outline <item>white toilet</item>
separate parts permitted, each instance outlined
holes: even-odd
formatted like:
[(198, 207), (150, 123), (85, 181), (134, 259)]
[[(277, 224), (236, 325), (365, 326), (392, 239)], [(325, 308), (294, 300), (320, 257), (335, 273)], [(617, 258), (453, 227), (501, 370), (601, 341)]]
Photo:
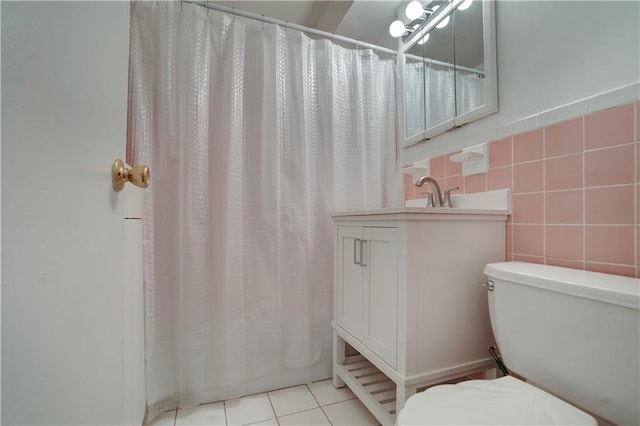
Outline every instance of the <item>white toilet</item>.
[(489, 380), (474, 380), (452, 385), (435, 386), (410, 397), (396, 419), (398, 425), (470, 424), (535, 425), (549, 424), (564, 425), (593, 425), (597, 422), (587, 411), (606, 421), (621, 425), (640, 425), (640, 279), (520, 262), (488, 264), (484, 271), (494, 288), (488, 292), (491, 323), (502, 358), (509, 369), (527, 379), (527, 383), (510, 376)]

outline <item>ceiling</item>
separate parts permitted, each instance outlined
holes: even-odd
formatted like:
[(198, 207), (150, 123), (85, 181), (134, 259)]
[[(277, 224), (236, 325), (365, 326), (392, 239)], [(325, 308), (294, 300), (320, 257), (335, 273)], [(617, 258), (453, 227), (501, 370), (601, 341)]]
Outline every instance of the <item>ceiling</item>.
[(396, 11), (402, 0), (336, 0), (272, 1), (268, 0), (256, 1), (234, 0), (236, 1), (214, 1), (214, 3), (281, 20), (309, 27), (396, 50), (398, 49), (398, 41), (390, 36), (387, 29), (390, 23), (396, 19)]

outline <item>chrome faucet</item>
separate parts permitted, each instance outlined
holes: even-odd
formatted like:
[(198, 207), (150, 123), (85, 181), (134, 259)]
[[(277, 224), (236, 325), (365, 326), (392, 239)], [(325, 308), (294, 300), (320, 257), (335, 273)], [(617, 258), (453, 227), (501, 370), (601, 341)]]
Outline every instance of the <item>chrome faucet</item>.
[(433, 191), (434, 197), (434, 204), (433, 202), (434, 207), (443, 207), (443, 202), (441, 190), (436, 180), (431, 177), (427, 176), (423, 176), (414, 184), (418, 187), (422, 187), (426, 181), (429, 183)]

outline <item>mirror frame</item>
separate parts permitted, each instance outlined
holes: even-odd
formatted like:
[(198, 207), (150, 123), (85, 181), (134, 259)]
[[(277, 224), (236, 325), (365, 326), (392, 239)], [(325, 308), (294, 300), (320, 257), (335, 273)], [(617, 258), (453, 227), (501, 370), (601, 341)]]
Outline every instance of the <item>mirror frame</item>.
[(461, 126), (492, 114), (498, 111), (496, 38), (495, 23), (495, 0), (475, 0), (482, 1), (483, 31), (484, 65), (486, 96), (486, 103), (475, 109), (462, 114), (431, 127), (416, 135), (407, 138), (406, 133), (407, 127), (405, 110), (406, 106), (405, 98), (406, 92), (404, 73), (405, 69), (405, 53), (411, 49), (422, 37), (431, 31), (440, 20), (449, 15), (454, 13), (463, 0), (452, 0), (450, 9), (439, 14), (436, 19), (429, 20), (423, 27), (416, 30), (402, 46), (398, 54), (397, 63), (400, 93), (400, 100), (398, 104), (401, 125), (399, 127), (402, 144), (402, 148), (407, 148)]

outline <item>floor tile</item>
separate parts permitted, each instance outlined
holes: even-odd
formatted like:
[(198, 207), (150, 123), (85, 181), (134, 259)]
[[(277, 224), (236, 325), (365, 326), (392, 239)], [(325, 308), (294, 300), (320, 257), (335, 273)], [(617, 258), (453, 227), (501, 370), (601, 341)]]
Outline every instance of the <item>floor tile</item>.
[(322, 408), (333, 426), (369, 426), (380, 425), (377, 420), (358, 399), (353, 399), (351, 400), (345, 401), (326, 406)]
[(250, 425), (247, 426), (280, 426), (275, 418), (272, 419), (267, 419), (269, 420), (260, 421), (255, 423), (251, 423)]
[(316, 401), (306, 385), (302, 385), (294, 387), (271, 392), (268, 393), (270, 399), (274, 410), (277, 417), (295, 413), (306, 410), (319, 407)]
[(175, 422), (176, 414), (176, 409), (171, 411), (165, 412), (157, 416), (152, 422), (147, 424), (149, 426), (174, 426)]
[(225, 406), (228, 425), (245, 425), (274, 418), (275, 414), (266, 393), (255, 395), (225, 401)]
[(320, 407), (315, 409), (309, 410), (285, 416), (278, 417), (279, 424), (282, 426), (298, 426), (302, 425), (309, 426), (323, 425), (330, 426), (331, 424)]
[(219, 403), (207, 404), (198, 406), (192, 409), (179, 409), (176, 420), (176, 426), (193, 426), (197, 425), (220, 426), (225, 426), (226, 422), (224, 406), (223, 402), (217, 402)]
[(309, 387), (313, 395), (321, 406), (336, 403), (355, 398), (355, 396), (347, 386), (340, 388), (334, 388), (331, 378), (327, 380), (311, 383)]

